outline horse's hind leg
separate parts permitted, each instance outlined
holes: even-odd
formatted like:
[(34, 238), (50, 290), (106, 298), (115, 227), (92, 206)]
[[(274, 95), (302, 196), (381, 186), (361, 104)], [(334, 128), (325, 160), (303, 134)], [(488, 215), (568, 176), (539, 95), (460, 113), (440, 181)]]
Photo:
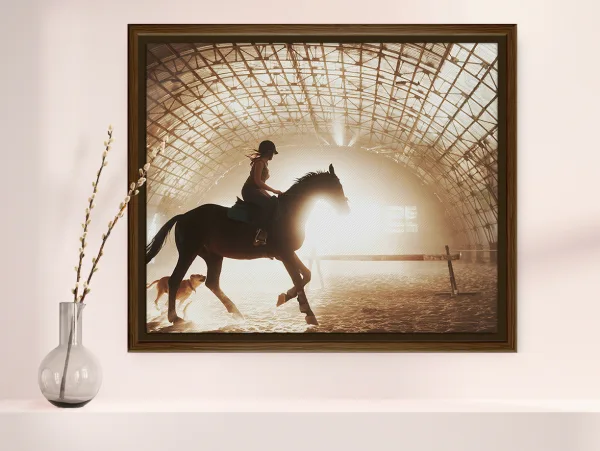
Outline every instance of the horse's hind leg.
[[(311, 271), (304, 264), (298, 256), (294, 253), (294, 262), (299, 273), (302, 277), (302, 287), (304, 287), (310, 282), (311, 278)], [(296, 297), (298, 294), (298, 290), (295, 285), (285, 293), (281, 293), (278, 298), (277, 307)]]
[(222, 256), (214, 254), (202, 255), (207, 265), (207, 277), (205, 283), (206, 287), (208, 288), (216, 295), (226, 308), (228, 312), (232, 314), (239, 319), (243, 319), (243, 315), (239, 311), (235, 305), (223, 292), (220, 287), (220, 276), (222, 268), (223, 258)]
[(195, 254), (180, 250), (177, 264), (169, 280), (169, 286), (168, 317), (169, 322), (174, 323), (178, 321), (183, 321), (177, 316), (176, 307), (176, 300), (177, 292), (182, 281), (189, 268), (193, 262), (196, 256)]

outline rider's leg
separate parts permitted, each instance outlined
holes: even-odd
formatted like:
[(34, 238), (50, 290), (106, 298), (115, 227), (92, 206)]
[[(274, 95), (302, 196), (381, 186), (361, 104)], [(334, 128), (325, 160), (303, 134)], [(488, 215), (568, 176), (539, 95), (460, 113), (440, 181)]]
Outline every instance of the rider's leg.
[(257, 233), (256, 240), (260, 244), (266, 244), (266, 242), (272, 219), (273, 215), (274, 206), (273, 199), (268, 195), (261, 198), (261, 216), (259, 220), (259, 225), (260, 227)]
[(253, 188), (251, 189), (242, 189), (242, 195), (244, 200), (252, 203), (260, 207), (259, 216), (256, 220), (256, 223), (259, 228), (255, 237), (255, 244), (266, 244), (267, 232), (273, 206), (271, 196), (262, 190)]

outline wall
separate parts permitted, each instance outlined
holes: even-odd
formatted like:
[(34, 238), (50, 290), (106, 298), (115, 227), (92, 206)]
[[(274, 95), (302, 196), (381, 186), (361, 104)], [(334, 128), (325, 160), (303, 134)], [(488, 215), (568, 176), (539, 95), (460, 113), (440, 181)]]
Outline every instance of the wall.
[[(1, 246), (2, 305), (0, 398), (38, 397), (36, 370), (41, 358), (57, 343), (58, 302), (69, 300), (83, 210), (99, 160), (106, 126), (114, 123), (116, 142), (102, 184), (91, 235), (99, 236), (120, 200), (126, 180), (127, 80), (127, 23), (249, 23), (253, 22), (306, 23), (519, 23), (518, 322), (519, 353), (506, 354), (127, 354), (126, 223), (120, 223), (110, 241), (86, 308), (85, 339), (101, 360), (105, 371), (102, 397), (189, 397), (474, 398), (563, 398), (600, 397), (598, 345), (600, 250), (600, 205), (596, 180), (600, 157), (596, 135), (599, 103), (597, 45), (600, 34), (593, 21), (600, 9), (594, 2), (439, 0), (412, 1), (382, 0), (348, 7), (346, 0), (324, 3), (317, 0), (288, 3), (261, 1), (207, 2), (181, 0), (115, 1), (24, 0), (2, 4), (2, 112), (1, 131), (2, 171), (0, 191), (2, 197)], [(90, 249), (96, 249), (97, 240), (92, 239)]]

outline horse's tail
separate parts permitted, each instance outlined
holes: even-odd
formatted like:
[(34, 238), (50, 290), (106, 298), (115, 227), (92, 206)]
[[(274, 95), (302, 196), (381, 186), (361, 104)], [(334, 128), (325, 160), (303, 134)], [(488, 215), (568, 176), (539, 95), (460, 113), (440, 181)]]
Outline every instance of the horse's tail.
[(163, 226), (146, 247), (146, 264), (148, 264), (159, 252), (162, 248), (167, 237), (170, 231), (182, 215), (177, 215), (171, 219)]

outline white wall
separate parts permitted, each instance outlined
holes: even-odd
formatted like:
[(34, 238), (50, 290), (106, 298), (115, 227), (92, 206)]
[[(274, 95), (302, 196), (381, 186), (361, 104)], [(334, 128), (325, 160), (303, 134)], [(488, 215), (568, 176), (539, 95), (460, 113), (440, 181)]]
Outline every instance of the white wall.
[(519, 23), (518, 210), (518, 354), (127, 354), (127, 291), (126, 222), (120, 223), (110, 241), (85, 312), (85, 342), (100, 357), (105, 374), (101, 397), (199, 397), (518, 398), (600, 397), (599, 321), (600, 317), (600, 205), (597, 181), (600, 158), (597, 135), (599, 95), (597, 45), (600, 35), (595, 23), (600, 9), (594, 2), (445, 0), (372, 1), (349, 7), (346, 0), (325, 3), (320, 0), (287, 2), (251, 1), (206, 2), (182, 0), (157, 1), (3, 0), (0, 12), (2, 40), (0, 148), (2, 152), (0, 186), (2, 199), (1, 242), (0, 398), (38, 397), (36, 370), (41, 359), (58, 341), (58, 302), (70, 300), (82, 214), (101, 153), (106, 125), (114, 123), (116, 142), (102, 185), (91, 233), (99, 236), (121, 198), (126, 181), (127, 79), (127, 23)]

